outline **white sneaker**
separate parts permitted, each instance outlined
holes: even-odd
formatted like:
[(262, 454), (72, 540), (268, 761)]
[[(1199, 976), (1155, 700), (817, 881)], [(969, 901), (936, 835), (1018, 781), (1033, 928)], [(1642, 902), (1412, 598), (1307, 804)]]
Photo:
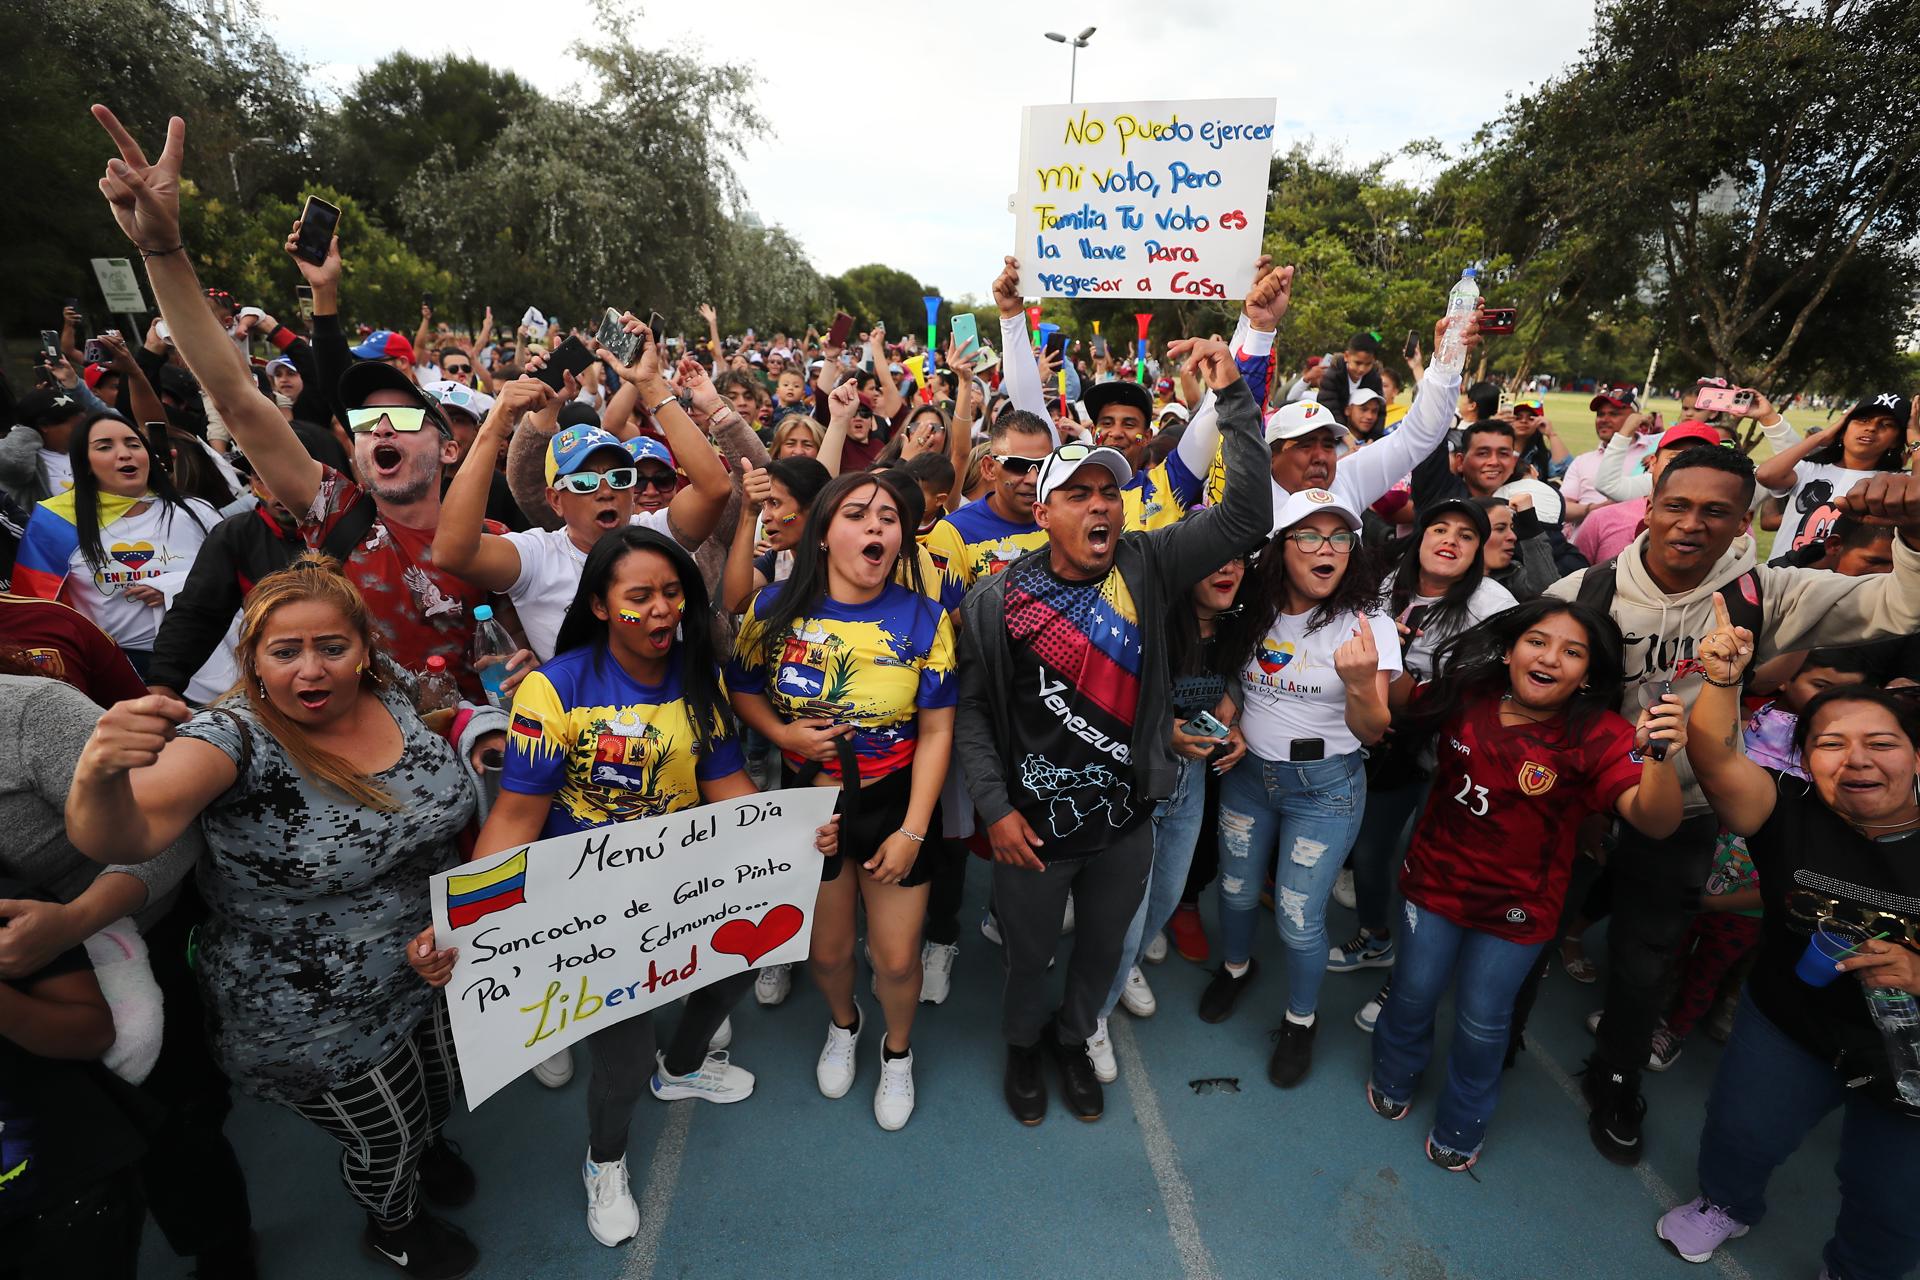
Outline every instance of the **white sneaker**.
[(830, 1019), (826, 1042), (818, 1058), (816, 1069), (817, 1083), (824, 1096), (833, 1099), (841, 1098), (851, 1089), (856, 1073), (856, 1059), (855, 1052), (860, 1032), (863, 1028), (863, 1019), (857, 1021), (853, 1029), (842, 1029)]
[(768, 1007), (780, 1005), (788, 998), (792, 988), (791, 964), (780, 964), (761, 969), (756, 978), (754, 992), (757, 1003)]
[(1357, 910), (1357, 896), (1355, 886), (1354, 875), (1351, 869), (1342, 869), (1337, 876), (1336, 883), (1332, 891), (1332, 896), (1335, 902), (1349, 910)]
[(731, 1064), (727, 1052), (710, 1052), (698, 1070), (685, 1076), (671, 1076), (664, 1064), (664, 1053), (656, 1052), (656, 1070), (648, 1084), (654, 1096), (663, 1101), (697, 1099), (723, 1104), (744, 1100), (752, 1094), (755, 1082), (752, 1073)]
[(709, 1041), (709, 1052), (725, 1050), (729, 1048), (733, 1040), (733, 1030), (730, 1017), (725, 1019)]
[(1117, 1080), (1117, 1063), (1108, 1031), (1108, 1019), (1102, 1018), (1097, 1021), (1094, 1033), (1086, 1042), (1086, 1051), (1096, 1078), (1102, 1083), (1112, 1083)]
[(575, 1066), (570, 1049), (563, 1049), (533, 1066), (532, 1073), (541, 1084), (552, 1089), (558, 1089), (569, 1083), (574, 1074)]
[(980, 930), (982, 934), (988, 941), (997, 946), (1002, 945), (1002, 938), (999, 928), (997, 918), (989, 907), (983, 914), (980, 924)]
[(1159, 964), (1165, 960), (1169, 951), (1169, 944), (1164, 931), (1155, 934), (1146, 947), (1144, 957), (1148, 963)]
[(951, 990), (952, 970), (959, 948), (952, 944), (940, 944), (929, 941), (924, 943), (922, 952), (923, 982), (919, 1002), (941, 1004), (948, 998)]
[(583, 1178), (588, 1198), (587, 1219), (589, 1231), (598, 1242), (609, 1247), (616, 1247), (637, 1234), (640, 1223), (640, 1212), (630, 1189), (625, 1159), (596, 1164), (589, 1155), (583, 1166)]
[(880, 1077), (874, 1098), (874, 1115), (879, 1126), (885, 1131), (896, 1131), (904, 1127), (913, 1112), (915, 1100), (915, 1090), (912, 1070), (913, 1058), (911, 1051), (904, 1058), (890, 1059), (884, 1054), (884, 1040)]
[(1152, 1016), (1157, 1011), (1157, 1003), (1141, 969), (1135, 966), (1130, 969), (1120, 997), (1121, 1004), (1132, 1015), (1143, 1018)]
[(1073, 898), (1070, 893), (1066, 900), (1061, 929), (1061, 935), (1065, 936), (1074, 932), (1075, 924), (1075, 916)]

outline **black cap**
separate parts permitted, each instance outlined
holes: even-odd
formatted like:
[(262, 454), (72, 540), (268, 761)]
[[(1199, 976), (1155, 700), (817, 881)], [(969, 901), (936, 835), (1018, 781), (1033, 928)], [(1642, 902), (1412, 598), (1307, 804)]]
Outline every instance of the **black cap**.
[(1096, 384), (1084, 389), (1081, 400), (1090, 420), (1096, 422), (1104, 408), (1116, 405), (1135, 408), (1141, 413), (1143, 426), (1150, 428), (1154, 417), (1152, 397), (1145, 387), (1134, 381), (1115, 380)]
[(375, 393), (381, 391), (400, 391), (414, 403), (427, 410), (428, 416), (443, 434), (451, 435), (451, 427), (438, 402), (424, 391), (413, 378), (378, 359), (356, 362), (342, 374), (338, 384), (338, 392), (342, 404), (349, 409), (361, 407)]
[(1438, 500), (1430, 503), (1419, 511), (1416, 520), (1416, 529), (1423, 529), (1444, 513), (1455, 513), (1467, 518), (1475, 527), (1483, 544), (1491, 535), (1490, 517), (1484, 509), (1470, 499), (1457, 497)]
[(1861, 398), (1847, 413), (1847, 419), (1878, 416), (1885, 414), (1891, 415), (1904, 427), (1909, 421), (1910, 409), (1908, 399), (1895, 390)]
[(36, 429), (56, 425), (78, 416), (84, 412), (84, 407), (77, 393), (62, 387), (38, 388), (22, 396), (16, 404), (16, 417), (19, 422)]

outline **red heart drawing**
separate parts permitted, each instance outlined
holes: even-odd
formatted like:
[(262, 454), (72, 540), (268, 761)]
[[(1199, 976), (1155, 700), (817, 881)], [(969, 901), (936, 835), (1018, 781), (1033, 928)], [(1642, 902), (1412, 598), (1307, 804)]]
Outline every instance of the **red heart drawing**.
[(798, 908), (786, 903), (775, 907), (757, 924), (744, 919), (730, 920), (716, 929), (710, 941), (710, 948), (715, 952), (739, 955), (752, 967), (761, 958), (796, 936), (804, 922), (804, 915)]

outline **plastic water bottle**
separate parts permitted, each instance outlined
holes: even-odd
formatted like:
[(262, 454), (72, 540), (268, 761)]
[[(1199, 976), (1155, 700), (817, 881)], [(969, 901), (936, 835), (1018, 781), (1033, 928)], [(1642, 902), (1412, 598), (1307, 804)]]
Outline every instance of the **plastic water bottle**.
[(1882, 1036), (1896, 1092), (1902, 1101), (1911, 1106), (1920, 1106), (1920, 1002), (1906, 992), (1893, 989), (1864, 989), (1871, 1017)]
[(426, 660), (426, 668), (419, 678), (417, 691), (418, 709), (423, 715), (436, 710), (457, 710), (460, 701), (457, 686), (447, 667), (445, 658), (435, 654)]
[(517, 651), (517, 647), (500, 623), (495, 620), (492, 606), (480, 605), (473, 610), (475, 624), (470, 653), (470, 662), (492, 705), (503, 710), (509, 709), (511, 698), (500, 690), (509, 673), (508, 660)]
[(1476, 268), (1469, 266), (1463, 270), (1461, 276), (1449, 293), (1444, 330), (1430, 367), (1456, 377), (1461, 373), (1465, 361), (1467, 328), (1479, 304), (1480, 298)]

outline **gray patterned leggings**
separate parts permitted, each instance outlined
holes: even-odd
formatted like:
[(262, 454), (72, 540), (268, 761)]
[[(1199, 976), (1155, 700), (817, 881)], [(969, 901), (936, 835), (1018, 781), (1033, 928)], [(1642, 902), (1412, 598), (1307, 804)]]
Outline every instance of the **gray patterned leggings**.
[(411, 1221), (416, 1214), (418, 1193), (416, 1174), (421, 1155), (436, 1138), (448, 1115), (460, 1080), (444, 997), (436, 998), (407, 1041), (374, 1069), (349, 1084), (291, 1107), (342, 1145), (341, 1174), (350, 1195), (363, 1206), (379, 1226), (392, 1230)]

